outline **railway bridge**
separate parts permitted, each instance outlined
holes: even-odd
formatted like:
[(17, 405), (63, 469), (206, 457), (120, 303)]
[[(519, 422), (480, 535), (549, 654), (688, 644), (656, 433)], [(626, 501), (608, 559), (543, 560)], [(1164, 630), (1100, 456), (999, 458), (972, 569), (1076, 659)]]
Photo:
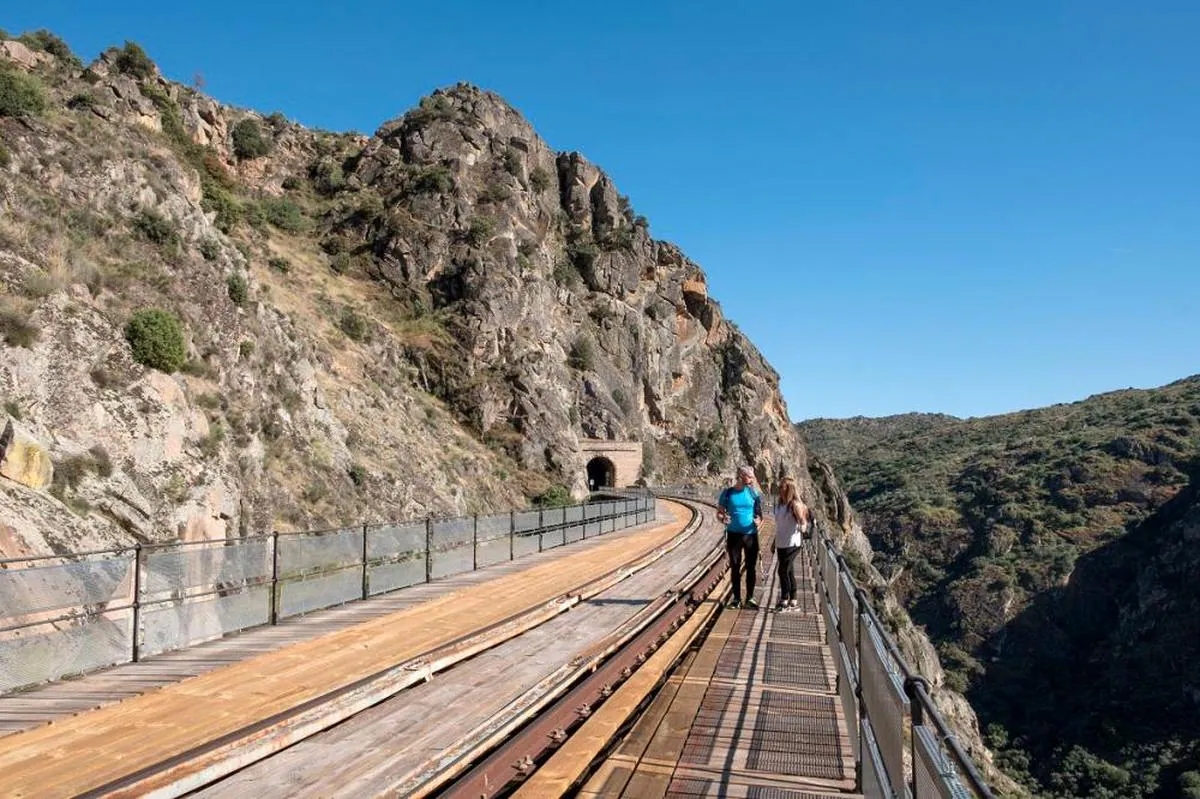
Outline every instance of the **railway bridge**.
[(731, 797), (830, 799), (837, 797), (991, 797), (990, 792), (931, 699), (929, 686), (904, 660), (826, 531), (820, 529), (798, 564), (800, 603), (792, 612), (769, 611), (774, 588), (769, 551), (760, 563), (759, 609), (725, 608), (730, 577), (708, 492), (677, 486), (558, 508), (15, 560), (0, 565), (0, 796), (27, 797), (294, 797), (434, 796)]

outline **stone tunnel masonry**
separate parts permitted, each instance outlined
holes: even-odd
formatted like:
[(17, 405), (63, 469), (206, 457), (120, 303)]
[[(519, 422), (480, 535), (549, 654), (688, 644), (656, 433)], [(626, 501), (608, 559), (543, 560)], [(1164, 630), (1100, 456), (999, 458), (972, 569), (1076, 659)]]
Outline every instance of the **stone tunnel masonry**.
[(641, 442), (592, 439), (580, 439), (579, 449), (585, 464), (591, 463), (594, 459), (601, 458), (608, 459), (614, 468), (613, 479), (613, 487), (627, 487), (635, 484), (640, 475), (643, 455)]

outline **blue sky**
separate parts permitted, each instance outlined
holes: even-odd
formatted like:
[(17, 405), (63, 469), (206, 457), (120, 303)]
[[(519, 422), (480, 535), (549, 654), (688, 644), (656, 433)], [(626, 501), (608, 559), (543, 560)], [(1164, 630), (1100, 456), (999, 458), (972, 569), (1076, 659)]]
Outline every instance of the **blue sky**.
[(975, 416), (1060, 402), (1119, 387), (1160, 385), (1200, 369), (1200, 2), (779, 2), (438, 3), (322, 2), (90, 3), (44, 0), (0, 10), (0, 26), (12, 32), (43, 26), (59, 32), (85, 59), (128, 38), (140, 42), (170, 77), (187, 81), (198, 71), (215, 97), (329, 129), (371, 131), (436, 87), (466, 80), (499, 92), (524, 113), (555, 149), (580, 151), (609, 172), (659, 237), (674, 240), (708, 271), (712, 293), (779, 370), (793, 419), (928, 410)]

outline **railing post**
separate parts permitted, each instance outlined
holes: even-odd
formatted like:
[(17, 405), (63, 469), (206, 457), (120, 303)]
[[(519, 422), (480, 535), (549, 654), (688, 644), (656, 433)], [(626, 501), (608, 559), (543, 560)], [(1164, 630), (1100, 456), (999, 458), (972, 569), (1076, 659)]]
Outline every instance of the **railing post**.
[(368, 554), (368, 525), (364, 524), (362, 528), (363, 541), (362, 546), (362, 599), (367, 599), (369, 595)]
[(135, 553), (132, 592), (132, 629), (131, 658), (132, 662), (138, 662), (140, 657), (139, 646), (141, 615), (140, 611), (141, 573), (143, 565), (142, 546), (141, 542), (136, 542), (134, 549)]
[(478, 561), (477, 557), (478, 553), (478, 512), (473, 517), (472, 548), (472, 571), (478, 570)]
[(515, 559), (515, 510), (510, 510), (510, 561)]
[[(862, 690), (863, 641), (868, 635), (864, 628), (866, 616), (863, 601), (857, 601), (856, 608), (855, 631), (856, 635), (854, 656), (857, 669), (857, 678), (854, 686), (859, 715), (859, 751), (856, 759), (855, 772), (855, 791), (860, 792), (864, 789), (863, 780), (864, 760), (868, 755), (865, 730), (868, 717)], [(839, 584), (836, 590), (840, 591), (840, 573), (845, 561), (838, 555), (836, 561), (839, 565), (837, 577)], [(879, 777), (886, 782), (886, 776)]]
[(278, 624), (278, 603), (279, 583), (278, 579), (279, 561), (279, 535), (278, 531), (272, 531), (272, 561), (270, 611), (270, 624), (274, 625)]
[(544, 510), (540, 505), (538, 510), (539, 516), (538, 526), (539, 554), (544, 550)]
[(910, 749), (909, 755), (914, 765), (910, 787), (914, 799), (921, 799), (918, 793), (915, 767), (917, 754), (916, 749), (916, 735), (915, 728), (924, 724), (924, 708), (919, 696), (921, 690), (928, 696), (929, 690), (929, 684), (924, 678), (918, 675), (909, 675), (904, 682), (904, 691), (910, 702), (910, 728), (908, 738)]
[(425, 579), (426, 583), (431, 582), (432, 578), (432, 515), (427, 515), (425, 522)]

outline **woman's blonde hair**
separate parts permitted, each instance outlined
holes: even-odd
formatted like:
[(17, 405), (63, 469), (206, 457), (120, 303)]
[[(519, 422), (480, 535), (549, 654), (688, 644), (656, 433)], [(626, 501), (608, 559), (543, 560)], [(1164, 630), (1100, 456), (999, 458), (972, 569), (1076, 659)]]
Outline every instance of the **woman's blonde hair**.
[(797, 522), (806, 523), (810, 521), (811, 515), (807, 507), (799, 498), (795, 480), (791, 477), (786, 477), (780, 482), (777, 504), (788, 506)]

